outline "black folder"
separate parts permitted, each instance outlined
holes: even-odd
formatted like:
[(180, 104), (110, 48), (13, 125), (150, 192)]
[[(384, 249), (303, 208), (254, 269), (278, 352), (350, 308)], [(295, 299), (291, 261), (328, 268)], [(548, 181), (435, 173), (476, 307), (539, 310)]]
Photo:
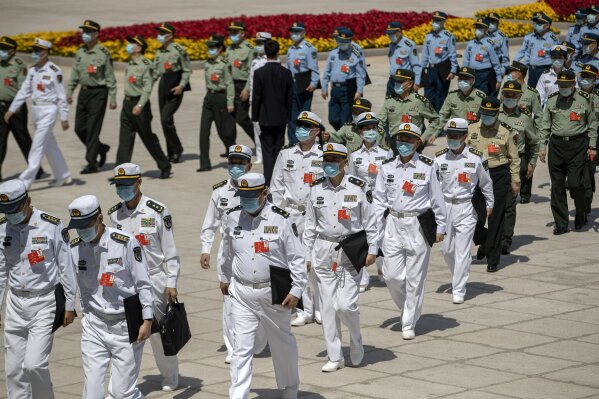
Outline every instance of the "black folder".
[[(365, 264), (368, 253), (369, 245), (367, 241), (367, 236), (366, 231), (362, 230), (358, 232), (350, 235), (340, 242), (335, 248), (336, 252), (341, 248), (358, 273), (361, 271)], [(383, 252), (379, 249), (377, 256), (383, 256)]]
[[(309, 70), (304, 72), (299, 72), (294, 75), (295, 85), (297, 94), (301, 94), (304, 93), (311, 83), (311, 75), (313, 71)], [(321, 89), (322, 87), (319, 80), (316, 89)]]
[(423, 231), (424, 237), (430, 246), (432, 247), (436, 240), (437, 225), (434, 212), (430, 208), (425, 212), (418, 216), (418, 220)]
[(65, 312), (66, 300), (65, 292), (62, 284), (58, 284), (55, 289), (54, 294), (55, 292), (56, 309), (55, 316), (52, 328), (52, 333), (59, 329), (63, 325)]
[[(163, 73), (162, 78), (162, 83), (165, 89), (169, 91), (173, 88), (179, 85), (181, 80), (183, 71), (179, 70), (180, 71), (168, 72)], [(191, 89), (189, 81), (184, 88), (184, 92), (192, 90)]]
[(132, 343), (136, 342), (139, 335), (139, 330), (143, 323), (144, 322), (142, 310), (142, 305), (139, 298), (139, 294), (135, 294), (123, 300), (128, 330), (129, 338), (129, 342)]
[[(269, 266), (270, 270), (272, 304), (282, 304), (282, 303), (290, 292), (292, 287), (292, 282), (291, 271), (288, 269), (275, 266)], [(302, 310), (304, 309), (303, 303), (301, 298), (299, 298), (299, 301), (296, 307)]]

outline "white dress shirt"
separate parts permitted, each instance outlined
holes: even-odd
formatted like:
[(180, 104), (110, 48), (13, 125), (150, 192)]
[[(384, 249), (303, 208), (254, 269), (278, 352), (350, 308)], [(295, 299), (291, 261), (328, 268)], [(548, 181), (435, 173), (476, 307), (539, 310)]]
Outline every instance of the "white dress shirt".
[(536, 86), (541, 102), (541, 106), (544, 108), (546, 103), (549, 96), (559, 90), (557, 83), (557, 74), (551, 66), (548, 71), (544, 72), (539, 79)]
[(390, 150), (386, 150), (381, 147), (375, 142), (369, 150), (364, 144), (358, 149), (350, 154), (348, 173), (353, 175), (367, 182), (369, 189), (373, 190), (376, 179), (376, 176), (380, 167), (384, 161), (393, 157), (393, 152)]
[(239, 197), (234, 196), (238, 189), (233, 183), (231, 178), (215, 185), (210, 199), (201, 231), (201, 253), (210, 253), (215, 237), (216, 231), (219, 227), (222, 235), (223, 229), (222, 223), (223, 218), (227, 211), (238, 206), (240, 202)]

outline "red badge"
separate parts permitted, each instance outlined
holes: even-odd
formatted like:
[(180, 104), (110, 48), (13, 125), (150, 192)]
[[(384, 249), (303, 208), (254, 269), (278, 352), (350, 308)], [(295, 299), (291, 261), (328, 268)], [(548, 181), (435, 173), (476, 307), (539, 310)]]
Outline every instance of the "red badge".
[(488, 147), (488, 153), (492, 155), (501, 153), (500, 152), (500, 146), (497, 144), (489, 144)]
[(439, 47), (436, 47), (434, 50), (435, 54), (437, 55), (441, 55), (443, 52), (443, 48)]
[(299, 67), (300, 65), (300, 59), (294, 59), (293, 64), (295, 67)]
[(257, 241), (259, 242), (255, 242), (254, 245), (255, 253), (268, 253), (269, 251), (269, 242), (267, 241)]
[(468, 111), (466, 115), (466, 120), (471, 121), (476, 121), (476, 113), (471, 111)]
[(338, 211), (338, 221), (347, 220), (351, 219), (350, 218), (350, 210), (348, 209), (342, 209)]
[(42, 83), (38, 83), (37, 86), (37, 90), (42, 92), (44, 91), (44, 87)]
[(314, 174), (312, 173), (304, 173), (303, 180), (304, 183), (307, 184), (312, 183), (314, 180)]
[(538, 52), (538, 57), (545, 57), (546, 53), (546, 51), (542, 49), (539, 49)]
[(579, 113), (572, 111), (570, 113), (570, 121), (580, 121), (581, 119), (581, 117)]
[(130, 75), (128, 78), (128, 82), (131, 83), (136, 83), (137, 81), (136, 77), (134, 75)]
[(163, 66), (164, 66), (164, 70), (167, 71), (172, 69), (172, 63), (169, 62), (165, 62)]
[(350, 69), (348, 65), (346, 64), (345, 64), (341, 66), (341, 72), (345, 73), (349, 73)]
[(213, 82), (218, 82), (219, 80), (219, 75), (215, 73), (213, 73), (212, 75), (211, 73), (210, 80)]
[(402, 187), (402, 190), (408, 194), (412, 195), (415, 193), (415, 189), (413, 184), (411, 182), (405, 181)]
[(4, 78), (4, 85), (7, 86), (12, 86), (13, 82), (14, 81), (10, 78)]
[(337, 262), (333, 262), (331, 269), (332, 269), (333, 273), (335, 273), (337, 269)]
[(396, 64), (399, 65), (403, 65), (403, 61), (402, 59), (398, 57), (397, 59), (396, 57)]
[(470, 183), (470, 174), (468, 173), (459, 173), (458, 176), (458, 182), (461, 183)]
[(412, 119), (413, 118), (409, 115), (405, 114), (403, 114), (401, 118), (401, 122), (404, 123), (410, 123)]
[(88, 73), (91, 74), (96, 74), (97, 72), (97, 67), (93, 65), (88, 65), (87, 70)]
[(140, 245), (145, 246), (149, 244), (149, 240), (148, 240), (146, 235), (144, 234), (136, 234), (135, 237), (139, 243)]
[(101, 286), (109, 287), (113, 286), (114, 281), (115, 279), (115, 275), (111, 273), (102, 273), (100, 280), (100, 282), (99, 282)]
[(45, 260), (45, 258), (43, 254), (43, 250), (39, 249), (40, 250), (32, 250), (27, 256), (31, 267)]
[(241, 61), (239, 59), (235, 59), (233, 62), (233, 66), (237, 68), (241, 68)]
[(368, 167), (368, 173), (371, 174), (376, 175), (378, 172), (378, 166), (375, 164), (370, 163)]
[(484, 58), (482, 54), (478, 53), (479, 54), (475, 54), (475, 61), (480, 62), (482, 62)]

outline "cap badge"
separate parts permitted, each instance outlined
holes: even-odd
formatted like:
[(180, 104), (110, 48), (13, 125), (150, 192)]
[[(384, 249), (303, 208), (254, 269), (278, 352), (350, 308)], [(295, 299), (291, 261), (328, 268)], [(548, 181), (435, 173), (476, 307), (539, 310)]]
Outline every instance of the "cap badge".
[(72, 210), (71, 215), (71, 216), (75, 217), (79, 217), (81, 216), (81, 212), (79, 210), (76, 209)]
[(369, 120), (372, 119), (372, 115), (371, 114), (367, 114), (365, 117), (365, 119)]
[(246, 181), (245, 179), (241, 181), (241, 187), (248, 187), (248, 184), (247, 179)]
[(119, 168), (118, 171), (118, 175), (120, 176), (125, 175), (125, 172), (124, 168)]
[(486, 105), (486, 107), (490, 107), (493, 105), (489, 102), (487, 102)]
[(241, 146), (236, 146), (235, 148), (235, 152), (241, 152), (242, 150)]
[(308, 118), (308, 114), (307, 112), (303, 112), (301, 116), (301, 118)]
[(455, 121), (451, 121), (450, 124), (450, 126), (448, 127), (452, 128), (456, 128), (456, 124)]
[(9, 201), (9, 197), (5, 194), (1, 194), (0, 197), (0, 201), (5, 202)]
[(329, 151), (333, 151), (334, 147), (332, 144), (328, 144), (326, 150)]

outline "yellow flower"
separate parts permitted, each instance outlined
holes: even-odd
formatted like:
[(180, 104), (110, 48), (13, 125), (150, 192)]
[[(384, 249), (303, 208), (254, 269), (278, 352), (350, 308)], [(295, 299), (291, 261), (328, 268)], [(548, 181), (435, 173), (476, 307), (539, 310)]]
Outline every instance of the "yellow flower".
[[(533, 15), (538, 12), (543, 12), (554, 21), (556, 21), (560, 19), (557, 13), (547, 4), (543, 1), (539, 2), (514, 6), (502, 8), (490, 9), (483, 10), (475, 12), (475, 16), (480, 17), (484, 17), (491, 12), (496, 13), (503, 19), (527, 20), (531, 20)], [(501, 24), (503, 27), (503, 22)]]

